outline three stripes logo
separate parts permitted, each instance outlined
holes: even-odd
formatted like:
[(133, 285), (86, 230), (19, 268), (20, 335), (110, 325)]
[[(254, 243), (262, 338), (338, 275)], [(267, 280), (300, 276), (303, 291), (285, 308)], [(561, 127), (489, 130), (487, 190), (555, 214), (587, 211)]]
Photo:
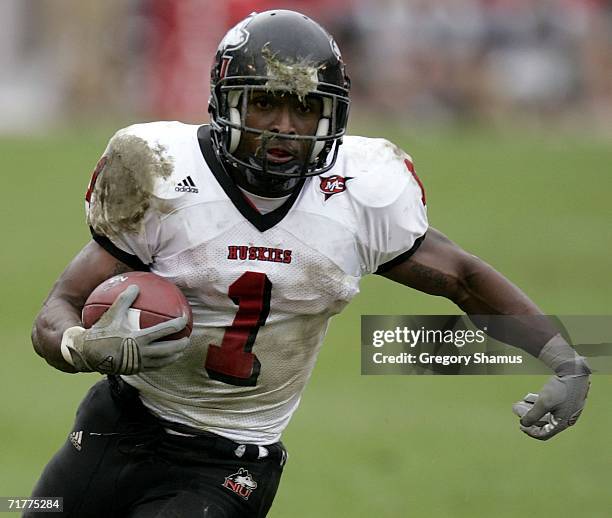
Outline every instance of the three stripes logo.
[(69, 438), (72, 444), (78, 451), (82, 451), (82, 441), (83, 431), (76, 431), (70, 433)]
[(181, 182), (179, 182), (175, 188), (175, 192), (179, 192), (198, 193), (199, 191), (191, 177), (192, 176), (188, 176)]

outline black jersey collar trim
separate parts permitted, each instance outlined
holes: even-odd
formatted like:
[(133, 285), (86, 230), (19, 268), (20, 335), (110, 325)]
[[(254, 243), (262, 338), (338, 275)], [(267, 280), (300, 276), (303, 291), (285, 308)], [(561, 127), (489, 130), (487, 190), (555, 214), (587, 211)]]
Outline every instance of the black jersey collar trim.
[(282, 205), (270, 212), (265, 214), (261, 214), (250, 205), (240, 190), (235, 184), (223, 167), (218, 158), (212, 145), (211, 133), (211, 129), (209, 125), (204, 125), (198, 128), (197, 136), (201, 152), (207, 164), (217, 181), (239, 212), (254, 226), (261, 232), (264, 232), (277, 224), (285, 217), (296, 201), (306, 180), (302, 179), (290, 196)]

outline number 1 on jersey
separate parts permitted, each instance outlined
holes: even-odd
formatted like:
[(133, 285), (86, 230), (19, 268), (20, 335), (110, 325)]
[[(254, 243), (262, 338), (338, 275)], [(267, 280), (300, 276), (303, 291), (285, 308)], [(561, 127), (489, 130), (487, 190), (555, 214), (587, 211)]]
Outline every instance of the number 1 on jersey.
[(213, 379), (234, 385), (243, 386), (255, 386), (260, 372), (261, 365), (256, 355), (251, 352), (260, 327), (264, 325), (269, 314), (271, 294), (271, 283), (267, 276), (263, 273), (249, 271), (240, 276), (229, 288), (228, 295), (239, 308), (231, 326), (226, 329), (220, 346), (212, 344), (209, 345), (205, 366), (209, 376)]

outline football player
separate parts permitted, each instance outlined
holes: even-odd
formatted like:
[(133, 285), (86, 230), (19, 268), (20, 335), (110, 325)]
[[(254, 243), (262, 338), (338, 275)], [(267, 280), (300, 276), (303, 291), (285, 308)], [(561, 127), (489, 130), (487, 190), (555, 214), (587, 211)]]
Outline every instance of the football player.
[[(373, 273), (427, 293), (447, 297), (469, 314), (541, 315), (535, 304), (499, 273), (427, 225), (425, 194), (410, 156), (386, 140), (345, 135), (349, 111), (349, 79), (336, 41), (314, 21), (296, 12), (277, 10), (251, 15), (229, 31), (220, 44), (211, 74), (210, 125), (195, 126), (172, 122), (136, 124), (114, 134), (95, 171), (86, 194), (88, 221), (93, 237), (58, 279), (33, 325), (35, 351), (56, 368), (67, 372), (101, 372), (109, 376), (95, 384), (79, 407), (72, 434), (44, 470), (33, 496), (62, 495), (67, 517), (151, 516), (263, 517), (271, 506), (287, 456), (280, 437), (300, 401), (331, 317), (341, 311), (357, 293), (360, 278)], [(589, 384), (589, 367), (555, 331), (542, 328), (526, 347), (556, 373), (538, 395), (532, 394), (515, 407), (524, 433), (545, 440), (573, 424), (582, 410)], [(81, 327), (80, 312), (89, 293), (108, 277), (131, 270), (148, 270), (172, 281), (184, 291), (193, 307), (194, 329), (190, 339), (162, 340), (186, 325), (183, 317), (143, 330), (133, 327), (127, 313), (139, 290), (130, 285), (92, 329)], [(128, 372), (121, 358), (128, 353), (137, 359)]]

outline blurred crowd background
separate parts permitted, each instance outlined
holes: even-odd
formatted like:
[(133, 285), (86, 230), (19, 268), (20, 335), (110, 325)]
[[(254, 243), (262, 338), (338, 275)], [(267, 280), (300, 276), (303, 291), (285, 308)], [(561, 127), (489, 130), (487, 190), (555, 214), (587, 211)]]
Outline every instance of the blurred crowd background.
[(367, 117), (369, 113), (392, 120), (411, 120), (418, 124), (472, 121), (534, 121), (609, 131), (612, 125), (612, 0), (289, 0), (272, 2), (267, 0), (107, 0), (98, 3), (79, 0), (1, 0), (0, 13), (0, 132), (32, 132), (68, 121), (93, 121), (173, 119), (194, 122), (207, 121), (208, 73), (217, 44), (227, 29), (251, 12), (281, 7), (300, 10), (314, 18), (336, 36), (352, 76), (355, 114)]

